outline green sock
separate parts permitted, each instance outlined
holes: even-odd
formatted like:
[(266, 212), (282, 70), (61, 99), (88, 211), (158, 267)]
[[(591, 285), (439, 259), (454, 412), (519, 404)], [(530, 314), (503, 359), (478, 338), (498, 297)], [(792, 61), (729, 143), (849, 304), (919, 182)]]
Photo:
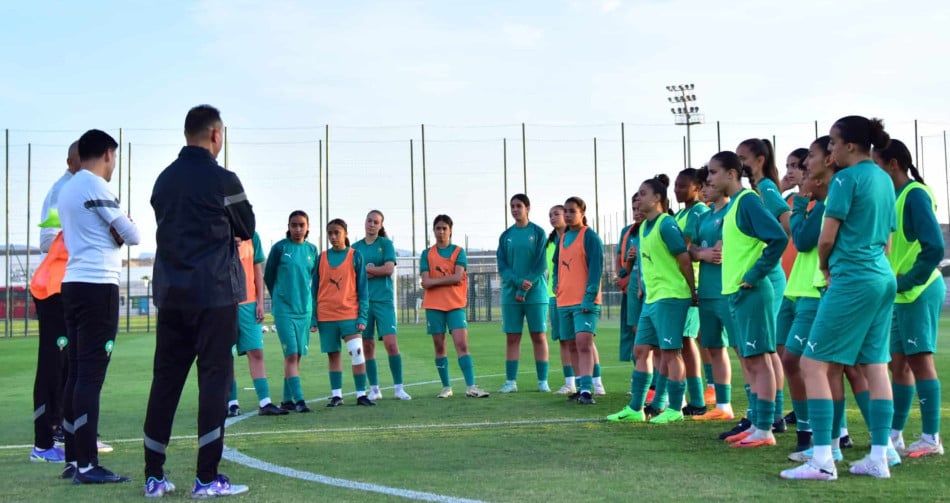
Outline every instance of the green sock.
[(771, 427), (773, 422), (773, 417), (775, 405), (775, 401), (768, 400), (758, 397), (756, 403), (756, 420), (754, 424), (757, 429), (763, 431), (771, 431)]
[(469, 387), (475, 385), (475, 378), (473, 361), (470, 354), (458, 358), (458, 363), (462, 371), (465, 383)]
[(535, 361), (536, 366), (536, 370), (538, 381), (547, 381), (549, 372), (549, 361)]
[(939, 380), (931, 380), (917, 381), (917, 392), (920, 404), (922, 424), (922, 432), (925, 434), (934, 435), (939, 433), (941, 416), (941, 384)]
[(257, 397), (259, 402), (270, 398), (270, 393), (268, 379), (265, 377), (253, 379), (253, 383)]
[[(687, 377), (684, 384), (688, 389), (689, 404), (695, 407), (705, 407), (704, 391), (702, 378), (698, 377)], [(671, 395), (671, 403), (678, 403), (674, 401)]]
[(655, 391), (653, 400), (651, 402), (651, 407), (658, 411), (665, 409), (668, 395), (667, 388), (667, 377), (660, 374), (655, 385)]
[(746, 417), (751, 420), (752, 413), (753, 409), (752, 404), (752, 399), (751, 384), (744, 384), (744, 390), (747, 400), (747, 404)]
[(869, 417), (870, 411), (869, 409), (870, 395), (869, 391), (865, 391), (860, 393), (855, 394), (855, 400), (858, 406), (866, 425), (870, 428), (869, 423)]
[[(845, 401), (843, 400), (832, 402), (832, 411), (831, 438), (840, 438), (842, 428), (846, 428), (846, 420), (844, 412), (845, 406)], [(812, 409), (812, 404), (813, 400), (808, 400), (809, 414), (812, 422), (813, 430), (815, 432), (815, 421), (814, 412)]]
[(780, 389), (777, 389), (774, 404), (774, 409), (773, 420), (776, 422), (784, 418), (784, 390)]
[(686, 391), (687, 383), (684, 381), (676, 381), (668, 379), (666, 385), (669, 395), (669, 407), (678, 410), (682, 403)]
[(367, 376), (365, 373), (357, 374), (354, 372), (353, 377), (354, 375), (354, 381), (357, 392), (366, 392)]
[(715, 384), (714, 387), (715, 387), (716, 399), (717, 404), (731, 404), (732, 397), (731, 396), (732, 386), (729, 384)]
[(437, 368), (438, 374), (441, 381), (443, 387), (449, 387), (450, 385), (448, 362), (448, 357), (435, 358), (435, 364)]
[(750, 392), (749, 399), (749, 410), (748, 419), (753, 425), (757, 425), (758, 407), (757, 409), (758, 396), (755, 392)]
[(343, 376), (342, 371), (329, 371), (329, 377), (331, 390), (341, 390), (343, 386)]
[(570, 377), (575, 377), (574, 371), (572, 365), (565, 365), (561, 367), (565, 378)]
[(578, 376), (578, 392), (585, 392), (590, 393), (592, 388), (592, 376), (588, 375), (584, 376)]
[(894, 406), (895, 411), (893, 421), (891, 428), (900, 431), (904, 431), (911, 409), (915, 390), (914, 386), (892, 383), (892, 390)]
[(792, 407), (795, 414), (797, 423), (796, 423), (798, 431), (811, 431), (811, 425), (809, 417), (808, 400), (796, 400), (792, 399)]
[(403, 384), (402, 367), (402, 362), (401, 354), (396, 355), (387, 357), (389, 361), (389, 365), (393, 378), (394, 384), (399, 385)]
[(374, 359), (367, 359), (365, 362), (365, 376), (368, 380), (371, 386), (378, 386), (379, 382), (378, 377), (378, 366), (377, 361), (374, 357)]
[(295, 376), (287, 379), (288, 381), (288, 385), (290, 388), (292, 397), (295, 402), (300, 401), (304, 399), (303, 397), (301, 381), (299, 376)]
[(593, 373), (592, 378), (597, 378), (601, 377), (601, 366), (599, 363), (595, 363), (593, 367)]
[(511, 381), (516, 381), (518, 373), (519, 361), (517, 360), (505, 360), (505, 366), (506, 380)]
[(893, 419), (894, 409), (893, 400), (870, 400), (869, 403), (869, 429), (871, 436), (871, 446), (888, 446), (890, 428)]
[(282, 402), (292, 402), (293, 399), (289, 384), (287, 376), (283, 379)]
[(231, 391), (230, 392), (229, 401), (237, 401), (238, 399), (238, 392), (237, 383), (236, 379), (232, 379)]
[(710, 363), (703, 363), (703, 368), (705, 379), (707, 384), (713, 384), (715, 381), (713, 371), (713, 365)]
[(816, 446), (830, 446), (833, 438), (832, 426), (834, 415), (834, 405), (831, 399), (807, 399), (807, 408), (813, 430), (813, 444)]
[(631, 390), (632, 396), (629, 405), (631, 409), (639, 411), (643, 408), (645, 397), (649, 389), (649, 376), (647, 373), (634, 370), (631, 379)]

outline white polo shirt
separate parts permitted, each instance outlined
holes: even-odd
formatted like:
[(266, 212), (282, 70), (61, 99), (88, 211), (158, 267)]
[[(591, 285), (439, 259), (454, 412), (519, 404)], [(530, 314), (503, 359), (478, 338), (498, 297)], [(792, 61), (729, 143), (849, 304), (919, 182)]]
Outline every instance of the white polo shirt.
[(118, 285), (121, 268), (121, 246), (116, 243), (110, 232), (110, 226), (116, 219), (124, 217), (117, 198), (110, 190), (104, 179), (82, 168), (60, 190), (58, 201), (58, 209), (64, 235), (64, 240), (69, 256), (63, 282), (77, 282)]

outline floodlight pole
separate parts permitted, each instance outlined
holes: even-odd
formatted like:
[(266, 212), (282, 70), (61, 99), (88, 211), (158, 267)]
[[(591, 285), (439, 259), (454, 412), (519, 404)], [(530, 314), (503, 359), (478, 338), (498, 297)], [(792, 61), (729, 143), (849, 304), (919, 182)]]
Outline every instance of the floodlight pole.
[(670, 85), (665, 88), (673, 95), (668, 97), (668, 101), (673, 104), (678, 106), (670, 109), (676, 125), (686, 125), (687, 154), (686, 158), (687, 162), (687, 166), (692, 166), (691, 157), (691, 126), (703, 123), (704, 119), (703, 115), (699, 113), (699, 108), (690, 104), (697, 100), (695, 94), (687, 93), (694, 90), (694, 84), (683, 84), (679, 85)]

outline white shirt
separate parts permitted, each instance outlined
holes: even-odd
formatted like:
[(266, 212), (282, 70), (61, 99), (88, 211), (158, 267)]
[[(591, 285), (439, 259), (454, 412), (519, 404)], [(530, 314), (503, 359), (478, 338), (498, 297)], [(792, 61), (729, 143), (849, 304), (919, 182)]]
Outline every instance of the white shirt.
[[(126, 224), (128, 218), (121, 212), (118, 199), (111, 192), (104, 179), (86, 170), (80, 170), (61, 188), (58, 199), (58, 208), (65, 242), (69, 257), (63, 282), (79, 282), (118, 285), (121, 268), (121, 246), (116, 243), (110, 232), (110, 226), (114, 224)], [(139, 244), (136, 231), (134, 241), (126, 241), (130, 245)]]
[[(51, 209), (58, 209), (58, 196), (62, 188), (74, 175), (67, 170), (52, 186), (44, 199), (40, 216), (40, 222), (45, 221), (48, 217)], [(60, 230), (59, 228), (41, 228), (40, 233), (40, 250), (44, 253), (48, 252), (56, 236)]]

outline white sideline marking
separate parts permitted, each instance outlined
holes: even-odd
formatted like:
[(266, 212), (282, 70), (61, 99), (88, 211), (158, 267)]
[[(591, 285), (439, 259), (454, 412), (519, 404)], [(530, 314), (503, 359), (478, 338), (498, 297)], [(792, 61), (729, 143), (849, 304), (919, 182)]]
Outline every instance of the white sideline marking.
[(223, 454), (223, 458), (235, 463), (259, 470), (287, 477), (348, 489), (371, 492), (423, 501), (450, 503), (483, 503), (479, 500), (466, 499), (432, 493), (416, 491), (336, 478), (276, 465), (247, 456), (233, 449), (226, 448)]

